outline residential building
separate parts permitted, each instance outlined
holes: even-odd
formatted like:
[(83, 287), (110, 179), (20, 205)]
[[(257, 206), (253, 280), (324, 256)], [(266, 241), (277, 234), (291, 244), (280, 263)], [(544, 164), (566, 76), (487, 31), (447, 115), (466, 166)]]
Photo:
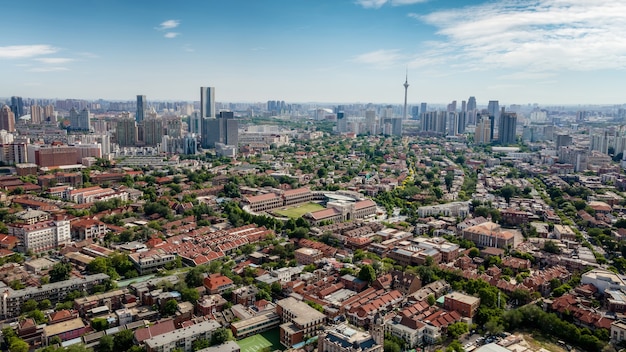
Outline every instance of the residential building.
[(281, 317), (273, 310), (266, 310), (268, 311), (263, 311), (258, 314), (246, 319), (241, 320), (234, 322), (232, 322), (230, 327), (235, 337), (239, 339), (258, 334), (278, 327), (281, 323)]
[(6, 105), (4, 105), (0, 110), (0, 130), (5, 130), (9, 132), (14, 132), (15, 130), (15, 113)]
[(53, 337), (57, 337), (64, 341), (72, 340), (81, 336), (87, 332), (87, 327), (81, 318), (74, 318), (74, 319), (57, 323), (55, 324), (48, 325), (43, 328), (42, 338), (42, 342), (44, 346), (50, 345), (50, 341)]
[(297, 249), (294, 253), (296, 262), (299, 264), (304, 265), (312, 264), (324, 257), (322, 252), (320, 250), (309, 248), (304, 247)]
[(213, 294), (220, 294), (234, 287), (234, 283), (231, 279), (224, 275), (217, 273), (211, 274), (203, 280), (204, 287), (206, 288), (208, 293)]
[(19, 290), (14, 290), (7, 287), (0, 297), (0, 316), (4, 319), (20, 316), (22, 304), (29, 299), (33, 299), (37, 301), (48, 299), (54, 304), (62, 302), (69, 293), (76, 290), (90, 290), (96, 285), (100, 284), (110, 277), (105, 274), (97, 274), (93, 275), (88, 275), (83, 278), (71, 278), (67, 280), (43, 285), (39, 287), (29, 287)]
[(200, 339), (205, 339), (210, 341), (212, 335), (215, 330), (222, 326), (215, 320), (208, 320), (180, 328), (173, 331), (150, 338), (144, 341), (147, 351), (148, 352), (170, 352), (175, 349), (179, 349), (185, 352), (193, 352), (193, 342)]

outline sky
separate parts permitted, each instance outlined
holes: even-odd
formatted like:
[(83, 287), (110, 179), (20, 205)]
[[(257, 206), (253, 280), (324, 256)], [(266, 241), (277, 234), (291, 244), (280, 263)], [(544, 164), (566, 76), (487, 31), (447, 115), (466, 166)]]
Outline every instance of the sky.
[(146, 95), (148, 100), (199, 100), (199, 86), (216, 86), (216, 100), (224, 102), (263, 102), (269, 100), (284, 100), (288, 102), (403, 103), (405, 78), (408, 73), (408, 100), (410, 104), (459, 102), (475, 95), (479, 105), (486, 105), (489, 100), (499, 100), (501, 104), (622, 104), (626, 100), (623, 93), (626, 80), (626, 0), (196, 0), (106, 0), (38, 0), (16, 1), (0, 0), (2, 11), (0, 32), (0, 97), (60, 98), (134, 100), (137, 94)]

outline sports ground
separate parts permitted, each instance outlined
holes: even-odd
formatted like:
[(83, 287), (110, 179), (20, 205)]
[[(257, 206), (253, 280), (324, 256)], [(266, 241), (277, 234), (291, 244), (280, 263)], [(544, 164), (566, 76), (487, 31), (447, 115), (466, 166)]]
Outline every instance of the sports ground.
[(303, 205), (282, 210), (278, 210), (272, 211), (275, 213), (285, 217), (294, 218), (298, 218), (305, 214), (309, 212), (312, 212), (323, 209), (325, 208), (321, 205), (316, 203), (308, 203)]
[(279, 329), (274, 329), (263, 333), (248, 337), (237, 342), (242, 352), (258, 352), (264, 350), (269, 351), (282, 350), (283, 348), (279, 341)]

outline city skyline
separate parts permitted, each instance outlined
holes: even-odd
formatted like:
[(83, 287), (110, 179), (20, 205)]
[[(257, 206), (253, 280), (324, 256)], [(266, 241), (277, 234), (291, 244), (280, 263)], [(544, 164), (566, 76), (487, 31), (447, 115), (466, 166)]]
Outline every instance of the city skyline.
[(0, 96), (125, 100), (144, 94), (150, 100), (200, 101), (197, 90), (200, 86), (220, 87), (218, 101), (260, 102), (275, 99), (296, 102), (350, 102), (403, 104), (403, 79), (408, 70), (408, 104), (415, 105), (424, 101), (436, 104), (476, 96), (480, 106), (490, 100), (499, 100), (501, 104), (623, 104), (619, 88), (626, 64), (626, 46), (614, 39), (626, 36), (626, 5), (614, 0), (537, 0), (464, 1), (418, 0), (353, 0), (301, 3), (279, 0), (260, 3), (252, 1), (172, 2), (156, 1), (149, 6), (118, 1), (86, 3), (70, 0), (63, 6), (45, 1), (19, 2), (6, 7), (0, 31), (12, 34), (0, 42), (0, 71), (6, 84), (0, 91)]

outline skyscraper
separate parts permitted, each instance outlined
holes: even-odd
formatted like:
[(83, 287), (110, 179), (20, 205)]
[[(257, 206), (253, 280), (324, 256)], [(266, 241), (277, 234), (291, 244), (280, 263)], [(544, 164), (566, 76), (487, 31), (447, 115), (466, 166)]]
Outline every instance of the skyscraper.
[(201, 87), (200, 90), (201, 95), (201, 99), (200, 103), (201, 103), (200, 109), (201, 113), (201, 118), (205, 119), (208, 118), (216, 118), (215, 107), (215, 87)]
[(200, 115), (200, 112), (196, 111), (194, 111), (189, 117), (188, 128), (188, 132), (194, 134), (200, 134), (201, 132), (202, 119)]
[(137, 125), (135, 120), (129, 117), (123, 118), (117, 121), (116, 128), (116, 136), (117, 144), (121, 147), (136, 146), (137, 142)]
[(143, 141), (146, 146), (155, 146), (161, 142), (164, 134), (163, 131), (163, 123), (162, 119), (158, 118), (148, 118), (142, 122), (143, 128)]
[(14, 132), (15, 130), (15, 115), (9, 106), (5, 105), (0, 109), (0, 130), (5, 130), (9, 132)]
[(477, 99), (473, 96), (470, 96), (467, 103), (467, 111), (472, 111), (477, 109), (476, 100)]
[(489, 115), (494, 117), (495, 121), (498, 121), (500, 111), (499, 108), (499, 102), (496, 100), (491, 100), (493, 101), (489, 101), (487, 110), (488, 110)]
[(219, 117), (215, 119), (203, 119), (203, 129), (201, 141), (202, 148), (215, 148), (215, 143), (220, 143), (225, 145), (238, 146), (238, 122), (234, 117), (233, 112), (221, 112)]
[(24, 115), (24, 106), (22, 97), (14, 96), (12, 97), (11, 98), (11, 104), (10, 108), (13, 112), (15, 116), (15, 118), (18, 118)]
[(516, 143), (516, 131), (517, 117), (516, 113), (502, 111), (500, 115), (499, 121), (498, 132), (498, 140), (501, 145), (508, 145)]
[(146, 104), (146, 96), (144, 95), (137, 95), (137, 99), (136, 110), (135, 120), (137, 123), (141, 123), (144, 119), (145, 118)]

